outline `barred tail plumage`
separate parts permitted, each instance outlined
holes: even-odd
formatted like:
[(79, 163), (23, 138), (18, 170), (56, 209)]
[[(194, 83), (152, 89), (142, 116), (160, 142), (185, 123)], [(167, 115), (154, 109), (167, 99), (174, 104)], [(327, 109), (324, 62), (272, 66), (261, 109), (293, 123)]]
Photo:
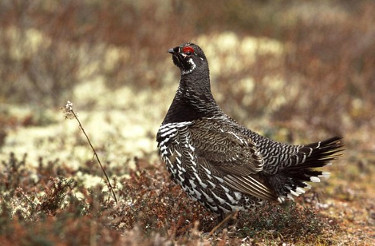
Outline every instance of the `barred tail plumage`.
[(320, 182), (320, 178), (328, 178), (330, 173), (315, 169), (328, 165), (340, 156), (343, 149), (342, 137), (334, 137), (324, 141), (318, 142), (303, 146), (299, 150), (297, 154), (291, 157), (296, 159), (295, 164), (290, 166), (286, 167), (278, 173), (268, 178), (269, 184), (273, 187), (276, 192), (279, 201), (282, 202), (287, 198), (293, 199), (292, 195), (297, 196), (305, 192), (305, 188), (310, 188), (310, 186), (307, 182)]

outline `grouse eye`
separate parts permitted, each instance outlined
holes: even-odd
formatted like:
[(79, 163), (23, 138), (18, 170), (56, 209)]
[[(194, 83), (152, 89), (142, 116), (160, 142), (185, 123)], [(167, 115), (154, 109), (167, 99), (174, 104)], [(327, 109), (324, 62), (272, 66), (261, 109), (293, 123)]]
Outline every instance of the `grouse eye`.
[(182, 51), (183, 51), (183, 53), (187, 54), (185, 55), (190, 55), (194, 53), (194, 49), (192, 47), (188, 46), (184, 47)]

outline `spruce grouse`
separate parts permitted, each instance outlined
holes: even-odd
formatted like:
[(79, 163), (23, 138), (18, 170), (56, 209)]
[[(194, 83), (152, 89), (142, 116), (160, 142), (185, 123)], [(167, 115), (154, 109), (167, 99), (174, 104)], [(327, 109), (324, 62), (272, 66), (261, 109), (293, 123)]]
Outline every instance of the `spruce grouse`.
[(277, 142), (262, 136), (242, 126), (225, 114), (216, 103), (211, 92), (208, 62), (202, 49), (193, 43), (186, 43), (167, 51), (172, 54), (174, 64), (181, 69), (181, 78), (177, 92), (157, 135), (158, 148), (161, 156), (171, 174), (173, 180), (179, 184), (192, 198), (200, 202), (212, 211), (221, 214), (248, 209), (261, 204), (263, 200), (284, 202), (286, 198), (291, 199), (305, 192), (310, 186), (307, 182), (320, 182), (319, 178), (330, 174), (315, 169), (326, 165), (338, 157), (343, 145), (340, 137), (335, 137), (322, 141), (306, 145), (291, 145)]

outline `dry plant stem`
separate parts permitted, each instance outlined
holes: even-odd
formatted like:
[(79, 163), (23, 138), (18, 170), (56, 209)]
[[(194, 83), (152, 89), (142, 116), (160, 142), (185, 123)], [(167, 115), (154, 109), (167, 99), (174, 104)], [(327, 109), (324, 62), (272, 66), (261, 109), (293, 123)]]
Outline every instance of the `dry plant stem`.
[(236, 218), (238, 214), (239, 211), (236, 211), (236, 212), (228, 214), (221, 222), (210, 231), (209, 236), (213, 236), (214, 233), (222, 226), (230, 219), (232, 218)]
[(108, 187), (110, 189), (114, 199), (117, 204), (117, 198), (114, 192), (114, 190), (111, 184), (108, 176), (105, 170), (102, 165), (100, 160), (91, 142), (82, 125), (80, 121), (74, 111), (75, 110), (71, 110), (71, 112), (79, 124), (79, 126), (86, 138), (100, 166), (106, 178)]
[(17, 188), (17, 191), (21, 193), (19, 194), (23, 194), (22, 195), (31, 205), (33, 209), (38, 205), (36, 204), (24, 193), (22, 188)]

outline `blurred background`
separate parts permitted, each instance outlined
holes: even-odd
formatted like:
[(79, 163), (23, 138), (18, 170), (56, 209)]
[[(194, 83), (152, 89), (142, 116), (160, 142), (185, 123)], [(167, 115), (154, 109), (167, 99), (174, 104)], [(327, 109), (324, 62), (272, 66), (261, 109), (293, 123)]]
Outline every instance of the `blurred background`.
[[(354, 146), (373, 150), (375, 87), (375, 1), (251, 1), (245, 0), (223, 1), (138, 0), (91, 1), (5, 0), (0, 2), (0, 130), (0, 148), (5, 145), (14, 147), (25, 142), (6, 138), (10, 132), (21, 127), (40, 126), (44, 127), (62, 121), (57, 110), (68, 100), (73, 102), (77, 110), (100, 125), (104, 118), (96, 119), (94, 114), (113, 112), (126, 118), (113, 119), (125, 133), (134, 132), (134, 127), (143, 132), (133, 137), (139, 141), (140, 137), (147, 153), (155, 146), (144, 142), (152, 139), (174, 95), (179, 79), (178, 69), (173, 66), (167, 49), (189, 40), (203, 47), (210, 63), (214, 95), (225, 111), (243, 124), (268, 125), (286, 127), (290, 131), (279, 138), (293, 141), (296, 135), (316, 140), (327, 135), (342, 134), (351, 142), (353, 134), (362, 132)], [(260, 129), (272, 136), (274, 130)]]
[[(375, 152), (375, 1), (369, 0), (273, 0), (208, 0), (204, 1), (160, 0), (114, 0), (110, 1), (92, 0), (0, 0), (0, 158), (2, 166), (14, 171), (15, 158), (21, 159), (29, 172), (38, 173), (36, 168), (47, 164), (47, 170), (62, 166), (56, 172), (81, 181), (87, 188), (103, 182), (101, 171), (97, 168), (91, 151), (75, 120), (65, 120), (61, 107), (70, 101), (103, 162), (111, 167), (109, 176), (127, 175), (128, 168), (142, 160), (142, 167), (153, 165), (164, 170), (156, 151), (155, 135), (175, 94), (180, 76), (178, 69), (173, 65), (168, 49), (188, 41), (198, 44), (205, 52), (209, 62), (214, 96), (225, 112), (241, 123), (262, 134), (277, 140), (298, 144), (316, 141), (336, 135), (344, 135), (346, 150), (344, 156), (334, 165), (328, 168), (334, 176), (319, 191), (326, 192), (325, 199), (333, 199), (338, 209), (333, 211), (327, 210), (329, 216), (341, 218), (344, 227), (356, 225), (360, 228), (352, 233), (362, 235), (364, 226), (369, 226), (371, 233), (375, 220), (374, 194)], [(39, 181), (40, 175), (29, 176)], [(51, 170), (45, 176), (55, 176)], [(6, 181), (10, 177), (0, 175)], [(10, 188), (4, 185), (4, 192)]]
[(102, 140), (120, 139), (127, 154), (144, 156), (155, 152), (154, 135), (168, 108), (178, 84), (179, 72), (166, 50), (187, 41), (195, 42), (203, 48), (209, 60), (214, 94), (224, 111), (242, 123), (277, 139), (292, 142), (297, 138), (316, 140), (329, 135), (345, 135), (349, 146), (374, 151), (375, 59), (375, 1), (251, 1), (245, 0), (221, 1), (139, 0), (90, 1), (6, 0), (0, 2), (0, 130), (0, 149), (3, 154), (20, 148), (20, 152), (44, 150), (40, 146), (48, 137), (65, 139), (70, 136), (60, 136), (71, 123), (64, 123), (59, 109), (68, 100), (72, 101), (94, 136)]

